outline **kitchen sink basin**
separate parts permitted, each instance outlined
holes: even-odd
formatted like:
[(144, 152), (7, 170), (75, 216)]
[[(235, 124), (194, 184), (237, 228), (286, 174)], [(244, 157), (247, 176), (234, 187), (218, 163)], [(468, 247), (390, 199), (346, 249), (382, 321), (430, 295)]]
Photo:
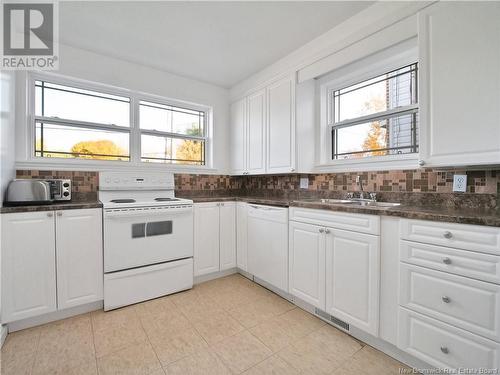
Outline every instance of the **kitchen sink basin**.
[(396, 207), (401, 205), (401, 203), (393, 202), (381, 202), (365, 199), (367, 200), (355, 199), (320, 199), (315, 201), (320, 203), (335, 204), (343, 204), (357, 206), (366, 206), (386, 208)]

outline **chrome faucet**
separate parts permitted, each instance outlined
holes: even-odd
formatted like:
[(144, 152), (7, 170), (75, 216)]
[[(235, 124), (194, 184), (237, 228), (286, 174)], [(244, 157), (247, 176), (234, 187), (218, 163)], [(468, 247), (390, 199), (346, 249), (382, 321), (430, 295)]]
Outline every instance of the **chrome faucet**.
[(360, 191), (360, 199), (364, 199), (364, 194), (363, 183), (360, 175), (359, 174), (356, 178), (356, 183), (358, 184)]

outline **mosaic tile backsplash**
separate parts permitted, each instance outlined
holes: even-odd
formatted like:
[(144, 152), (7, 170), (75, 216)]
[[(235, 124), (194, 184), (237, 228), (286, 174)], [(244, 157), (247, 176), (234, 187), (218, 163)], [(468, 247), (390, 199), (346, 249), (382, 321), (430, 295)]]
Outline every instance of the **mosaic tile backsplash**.
[[(454, 169), (446, 170), (420, 169), (418, 170), (403, 170), (302, 175), (298, 174), (247, 176), (211, 175), (189, 174), (175, 174), (175, 184), (176, 194), (184, 197), (207, 196), (250, 195), (284, 197), (293, 199), (317, 196), (328, 197), (339, 197), (348, 192), (358, 192), (359, 188), (356, 183), (356, 177), (360, 175), (366, 192), (376, 192), (384, 200), (410, 201), (414, 203), (422, 202), (424, 196), (427, 203), (446, 204), (456, 206), (463, 204), (472, 207), (500, 207), (500, 170), (472, 170)], [(73, 192), (74, 199), (97, 196), (98, 172), (20, 170), (16, 172), (18, 178), (69, 178), (73, 180)], [(453, 174), (467, 174), (467, 193), (452, 193)], [(308, 177), (309, 181), (308, 189), (300, 189), (300, 177)]]

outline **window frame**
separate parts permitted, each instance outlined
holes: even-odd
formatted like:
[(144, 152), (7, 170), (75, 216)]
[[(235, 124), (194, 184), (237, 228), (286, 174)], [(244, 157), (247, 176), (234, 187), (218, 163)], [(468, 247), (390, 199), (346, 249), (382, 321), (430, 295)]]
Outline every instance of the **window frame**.
[[(22, 150), (17, 151), (16, 164), (18, 168), (50, 168), (68, 170), (94, 170), (98, 171), (118, 169), (137, 170), (160, 170), (185, 171), (190, 173), (214, 171), (212, 154), (213, 150), (213, 110), (210, 106), (117, 87), (47, 72), (26, 72), (24, 77), (20, 74), (20, 78), (24, 78), (25, 84), (26, 127), (16, 134), (16, 141)], [(141, 157), (141, 135), (139, 109), (140, 101), (146, 101), (204, 112), (204, 136), (205, 148), (204, 165), (142, 162)], [(35, 81), (44, 81), (55, 84), (68, 86), (78, 89), (95, 91), (105, 94), (126, 97), (130, 99), (129, 118), (129, 127), (73, 120), (66, 120), (49, 117), (43, 118), (35, 113)], [(88, 128), (114, 131), (129, 132), (129, 160), (95, 160), (80, 158), (50, 158), (35, 156), (36, 124), (41, 119), (45, 119), (47, 123), (53, 123), (70, 124), (76, 126), (81, 125)], [(170, 133), (178, 138), (180, 134)]]
[[(176, 105), (164, 100), (154, 99), (145, 99), (142, 95), (138, 100), (137, 104), (138, 118), (137, 122), (139, 130), (139, 147), (141, 146), (142, 134), (167, 138), (202, 141), (204, 142), (203, 159), (206, 164), (200, 165), (193, 165), (199, 167), (207, 164), (207, 159), (208, 125), (208, 119), (207, 112), (200, 108), (194, 108), (192, 105), (190, 108), (186, 108), (178, 104)], [(204, 112), (203, 131), (203, 136), (191, 136), (177, 133), (148, 129), (141, 129), (140, 124), (140, 108), (141, 102), (148, 102), (160, 105), (171, 106), (188, 110), (195, 111)], [(150, 164), (177, 165), (171, 162), (158, 163), (144, 162), (142, 160), (142, 148), (139, 157), (143, 164)], [(189, 163), (184, 165), (190, 165)]]
[[(370, 170), (418, 168), (419, 152), (413, 153), (367, 157), (363, 158), (333, 159), (332, 131), (333, 111), (333, 103), (330, 99), (333, 92), (387, 73), (419, 62), (417, 47), (403, 44), (394, 46), (375, 54), (342, 67), (317, 79), (316, 86), (317, 110), (317, 117), (319, 121), (319, 131), (316, 137), (317, 149), (316, 153), (315, 172), (332, 172)], [(419, 79), (417, 74), (417, 103), (394, 110), (390, 110), (352, 119), (345, 120), (336, 124), (346, 126), (364, 122), (384, 116), (391, 112), (419, 112), (418, 91)], [(420, 138), (420, 131), (417, 136)]]

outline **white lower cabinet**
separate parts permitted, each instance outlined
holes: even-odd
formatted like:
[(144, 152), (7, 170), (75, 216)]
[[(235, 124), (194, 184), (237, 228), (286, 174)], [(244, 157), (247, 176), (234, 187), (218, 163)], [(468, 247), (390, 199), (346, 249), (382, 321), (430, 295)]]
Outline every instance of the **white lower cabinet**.
[(399, 294), (398, 347), (433, 366), (446, 369), (473, 368), (493, 369), (500, 367), (500, 284), (498, 280), (500, 259), (500, 228), (481, 226), (402, 219), (400, 223)]
[(53, 212), (28, 212), (24, 213), (1, 214), (2, 229), (2, 324), (55, 311), (57, 307), (56, 300), (56, 261), (55, 224)]
[(482, 337), (448, 324), (443, 323), (438, 320), (430, 318), (424, 315), (399, 307), (399, 328), (398, 347), (433, 366), (443, 369), (498, 369), (500, 365), (500, 343)]
[(359, 328), (376, 336), (378, 335), (379, 317), (379, 288), (380, 266), (380, 255), (379, 236), (325, 228), (326, 238), (326, 312)]
[(236, 267), (236, 202), (222, 202), (220, 208), (219, 214), (220, 216), (219, 220), (220, 240), (220, 271)]
[(57, 269), (57, 296), (59, 309), (73, 307), (79, 305), (96, 301), (103, 299), (103, 260), (102, 237), (102, 216), (101, 209), (87, 209), (85, 210), (74, 210), (58, 211), (56, 218)]
[[(378, 216), (328, 212), (324, 210), (302, 209), (294, 207), (291, 211), (290, 224), (289, 269), (290, 293), (300, 299), (339, 319), (371, 334), (377, 336), (379, 327), (380, 249), (379, 220)], [(344, 229), (350, 223), (364, 223), (371, 224), (358, 227), (364, 232), (368, 227), (371, 234), (361, 233), (352, 230), (344, 230), (333, 228), (337, 224)], [(327, 223), (332, 226), (327, 226), (322, 223)], [(358, 228), (352, 224), (353, 229)]]
[(242, 270), (246, 272), (248, 271), (248, 257), (247, 253), (248, 243), (248, 207), (246, 202), (236, 202), (236, 231), (237, 253), (237, 267)]
[(293, 295), (314, 306), (325, 311), (325, 243), (324, 228), (316, 225), (307, 224), (291, 221), (289, 227), (289, 292)]
[(102, 218), (101, 209), (81, 209), (73, 210), (1, 214), (2, 226), (2, 323), (12, 322), (95, 301), (101, 300), (103, 295), (102, 284), (103, 273), (102, 268)]
[(209, 203), (198, 203), (194, 205), (194, 276), (199, 276), (231, 268), (236, 267), (236, 207), (235, 202), (211, 202)]

